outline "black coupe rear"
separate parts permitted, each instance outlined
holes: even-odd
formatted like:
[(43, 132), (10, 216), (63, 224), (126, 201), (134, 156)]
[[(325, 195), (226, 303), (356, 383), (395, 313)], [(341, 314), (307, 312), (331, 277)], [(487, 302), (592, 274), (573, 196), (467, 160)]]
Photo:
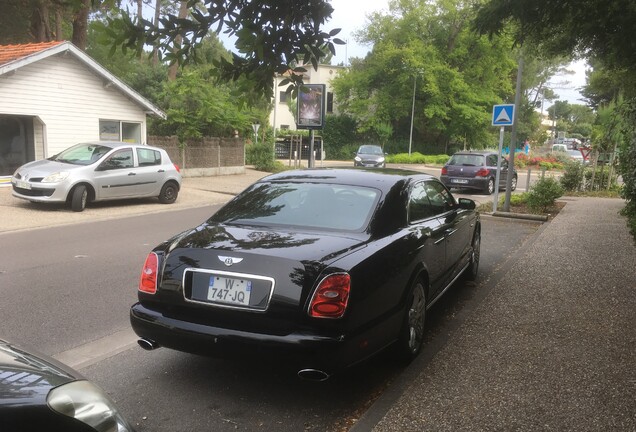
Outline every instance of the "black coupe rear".
[(286, 172), (268, 176), (246, 189), (200, 226), (180, 234), (156, 247), (148, 256), (141, 275), (137, 303), (131, 308), (131, 323), (143, 347), (150, 349), (162, 346), (183, 351), (222, 357), (256, 358), (269, 353), (295, 363), (301, 376), (319, 379), (362, 360), (395, 343), (397, 351), (407, 358), (415, 357), (422, 347), (426, 311), (462, 273), (474, 279), (478, 270), (480, 243), (480, 220), (473, 201), (465, 199), (456, 200), (442, 183), (432, 176), (401, 170), (318, 169)]

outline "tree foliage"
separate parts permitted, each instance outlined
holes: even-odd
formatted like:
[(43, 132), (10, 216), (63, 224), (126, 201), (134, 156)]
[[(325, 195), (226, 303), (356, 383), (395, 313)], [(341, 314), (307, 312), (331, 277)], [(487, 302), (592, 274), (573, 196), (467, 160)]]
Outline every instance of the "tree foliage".
[[(333, 9), (327, 0), (304, 1), (300, 0), (280, 0), (254, 1), (234, 0), (214, 1), (210, 0), (198, 1), (187, 1), (188, 13), (184, 19), (173, 13), (164, 14), (157, 25), (150, 21), (136, 18), (124, 12), (120, 18), (111, 20), (107, 28), (114, 41), (114, 46), (141, 52), (146, 45), (157, 46), (161, 55), (170, 62), (188, 63), (194, 59), (193, 52), (210, 32), (218, 34), (222, 32), (235, 39), (235, 48), (238, 53), (233, 53), (231, 61), (225, 58), (217, 59), (214, 64), (221, 79), (237, 81), (241, 77), (245, 77), (266, 95), (271, 96), (274, 75), (286, 73), (296, 64), (312, 64), (315, 68), (328, 52), (335, 53), (335, 44), (345, 43), (335, 37), (339, 30), (323, 31), (322, 27), (331, 16)], [(291, 83), (296, 85), (302, 82), (301, 68), (296, 68), (296, 74), (291, 74), (289, 78)]]
[(389, 14), (377, 13), (371, 16), (369, 26), (358, 35), (362, 42), (373, 42), (373, 51), (363, 60), (353, 60), (349, 72), (335, 79), (333, 85), (340, 110), (357, 118), (360, 132), (380, 131), (386, 123), (403, 138), (410, 130), (412, 99), (415, 92), (414, 135), (414, 146), (427, 151), (448, 150), (449, 144), (466, 142), (470, 146), (479, 148), (493, 143), (490, 117), (493, 105), (510, 99), (513, 91), (510, 78), (516, 65), (510, 51), (510, 41), (503, 37), (491, 41), (472, 32), (471, 21), (474, 16), (473, 1), (457, 1), (443, 0), (435, 3), (413, 0), (391, 1)]
[[(570, 55), (574, 53), (584, 56), (592, 55), (603, 59), (606, 64), (614, 68), (636, 68), (636, 51), (631, 35), (636, 34), (636, 3), (632, 0), (586, 0), (582, 1), (560, 0), (490, 0), (480, 8), (475, 24), (481, 32), (493, 35), (503, 33), (513, 29), (516, 40), (520, 43), (530, 40), (538, 41), (548, 53), (562, 55)], [(508, 25), (511, 21), (515, 24), (512, 28)]]

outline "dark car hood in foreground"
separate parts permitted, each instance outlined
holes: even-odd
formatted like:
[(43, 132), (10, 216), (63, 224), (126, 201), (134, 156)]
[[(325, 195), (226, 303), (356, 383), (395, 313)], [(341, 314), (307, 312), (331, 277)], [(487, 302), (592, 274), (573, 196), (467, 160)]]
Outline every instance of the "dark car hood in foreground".
[(32, 404), (38, 401), (45, 401), (49, 391), (53, 388), (71, 381), (83, 378), (78, 374), (60, 363), (41, 354), (36, 355), (17, 346), (0, 339), (0, 407), (9, 405), (14, 406), (25, 404)]

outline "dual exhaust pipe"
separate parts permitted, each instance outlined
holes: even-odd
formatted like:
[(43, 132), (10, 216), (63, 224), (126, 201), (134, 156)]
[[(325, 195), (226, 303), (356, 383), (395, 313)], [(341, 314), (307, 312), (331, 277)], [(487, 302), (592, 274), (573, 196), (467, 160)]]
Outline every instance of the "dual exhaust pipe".
[(320, 382), (325, 381), (331, 376), (326, 372), (321, 370), (309, 368), (307, 369), (303, 369), (299, 370), (297, 374), (299, 378), (309, 381), (315, 381)]
[(145, 350), (150, 351), (154, 350), (160, 347), (160, 345), (155, 341), (150, 339), (144, 338), (140, 338), (137, 342), (140, 347)]
[[(299, 370), (297, 374), (300, 379), (311, 381), (315, 381), (319, 382), (326, 381), (330, 376), (327, 372), (317, 369), (309, 368)], [(161, 346), (155, 341), (147, 338), (138, 338), (138, 345), (143, 349), (147, 351), (151, 351), (156, 349)]]

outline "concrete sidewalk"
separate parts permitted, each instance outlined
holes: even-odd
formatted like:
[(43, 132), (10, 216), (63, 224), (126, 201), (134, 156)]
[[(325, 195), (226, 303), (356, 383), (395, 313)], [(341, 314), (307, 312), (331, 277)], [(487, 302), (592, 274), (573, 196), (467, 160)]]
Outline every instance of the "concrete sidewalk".
[(358, 422), (352, 431), (553, 431), (636, 431), (636, 247), (623, 218), (618, 213), (625, 205), (620, 199), (568, 198), (566, 206), (553, 221), (543, 226), (540, 233), (495, 286), (480, 285), (475, 289), (489, 289), (488, 294), (456, 332), (450, 335), (444, 347), (428, 362), (415, 361)]

